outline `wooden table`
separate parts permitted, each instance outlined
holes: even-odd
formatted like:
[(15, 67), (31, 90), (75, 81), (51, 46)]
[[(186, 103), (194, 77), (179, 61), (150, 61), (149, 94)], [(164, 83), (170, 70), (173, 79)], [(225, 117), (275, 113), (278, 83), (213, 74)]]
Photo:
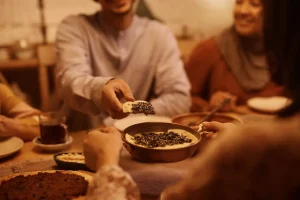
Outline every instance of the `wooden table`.
[[(179, 162), (171, 163), (144, 163), (133, 160), (130, 154), (123, 148), (120, 158), (120, 166), (130, 174), (138, 185), (143, 199), (158, 199), (163, 190), (170, 185), (174, 184), (183, 179), (185, 175), (193, 164), (191, 158)], [(33, 145), (31, 141), (25, 143), (22, 149), (17, 153), (4, 159), (0, 159), (0, 177), (5, 175), (14, 173), (13, 166), (26, 166), (24, 171), (46, 170), (55, 168), (56, 164), (53, 158), (53, 153), (44, 152)], [(80, 131), (82, 132), (70, 133), (73, 138), (73, 142), (71, 146), (67, 151), (72, 152), (82, 152), (84, 139), (88, 131)], [(92, 175), (93, 173), (84, 172)], [(27, 162), (23, 163), (25, 161), (29, 161), (29, 165)], [(39, 161), (40, 159), (44, 161)], [(200, 152), (199, 156), (201, 156)]]
[[(54, 153), (49, 152), (45, 152), (41, 150), (37, 147), (30, 141), (27, 142), (26, 141), (22, 149), (18, 152), (17, 153), (3, 159), (0, 159), (0, 165), (11, 163), (13, 163), (26, 160), (39, 159), (48, 159), (52, 158)], [(76, 152), (80, 152), (82, 151), (82, 147), (83, 141), (87, 132), (85, 131), (80, 131), (82, 132), (70, 133), (70, 134), (73, 138), (73, 142), (70, 148), (65, 150), (68, 151)]]
[[(30, 141), (29, 142), (25, 142), (25, 143), (22, 149), (17, 153), (13, 155), (3, 159), (0, 159), (0, 165), (17, 162), (20, 161), (34, 159), (48, 159), (53, 157), (53, 153), (46, 152), (42, 151), (37, 147)], [(75, 152), (81, 152), (83, 147), (83, 141), (87, 133), (87, 131), (83, 131), (79, 132), (71, 133), (70, 134), (73, 138), (73, 142), (70, 149), (66, 149), (66, 151)], [(251, 110), (245, 106), (239, 106), (237, 109), (237, 113), (230, 113), (243, 118), (243, 117), (252, 116), (256, 117), (259, 119), (265, 118), (266, 119), (273, 117), (275, 115), (261, 114), (257, 113)], [(126, 165), (126, 161), (131, 160), (131, 156), (129, 154), (125, 149), (123, 152), (122, 150), (121, 160), (121, 165), (123, 160)], [(172, 166), (172, 164), (162, 164), (165, 166)], [(143, 164), (140, 165), (144, 165), (144, 162)]]
[[(15, 163), (22, 161), (29, 160), (33, 160), (46, 159), (44, 160), (52, 159), (55, 153), (51, 152), (45, 152), (41, 150), (37, 147), (30, 141), (26, 142), (23, 147), (19, 152), (0, 160), (0, 166)], [(178, 162), (174, 163), (143, 163), (136, 161), (132, 160), (131, 156), (124, 148), (121, 153), (120, 164), (120, 165), (126, 169), (138, 169), (147, 167), (151, 165), (152, 166), (160, 166), (171, 168), (179, 168), (184, 165), (185, 161)], [(83, 148), (83, 142), (85, 137), (87, 133), (87, 131), (80, 131), (82, 132), (70, 133), (70, 134), (73, 138), (73, 142), (70, 148), (65, 151), (72, 152), (82, 152)]]
[[(157, 199), (165, 187), (176, 183), (182, 179), (190, 166), (191, 159), (186, 159), (186, 160), (174, 163), (143, 163), (133, 160), (130, 154), (123, 148), (120, 159), (120, 166), (130, 174), (139, 186), (143, 199)], [(14, 172), (13, 168), (17, 166), (22, 166), (22, 171), (50, 170), (56, 167), (53, 157), (53, 153), (48, 153), (41, 151), (31, 142), (26, 142), (21, 150), (17, 153), (4, 159), (0, 160), (0, 177), (7, 175), (13, 174)], [(82, 152), (83, 142), (88, 131), (82, 131), (74, 133), (69, 134), (74, 138), (71, 148), (66, 151), (72, 152)], [(89, 175), (93, 175), (93, 173), (87, 172)], [(152, 186), (154, 182), (156, 186)]]

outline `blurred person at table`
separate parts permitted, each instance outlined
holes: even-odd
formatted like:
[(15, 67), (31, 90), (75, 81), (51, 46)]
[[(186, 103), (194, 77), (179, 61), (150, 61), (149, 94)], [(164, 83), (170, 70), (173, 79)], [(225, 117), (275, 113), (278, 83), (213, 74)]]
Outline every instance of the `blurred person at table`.
[[(227, 128), (220, 126), (214, 126), (220, 133), (220, 137), (216, 140), (201, 154), (195, 157), (191, 163), (190, 174), (181, 182), (165, 190), (160, 198), (164, 200), (203, 199), (241, 199), (245, 200), (260, 199), (287, 200), (296, 200), (300, 198), (300, 177), (299, 173), (300, 163), (300, 133), (299, 129), (300, 119), (300, 86), (299, 82), (300, 76), (300, 22), (297, 17), (300, 7), (296, 0), (287, 1), (265, 1), (265, 23), (264, 28), (266, 49), (270, 54), (268, 61), (274, 63), (274, 73), (280, 75), (289, 96), (293, 100), (291, 104), (282, 110), (278, 118), (274, 121), (262, 122), (255, 122)], [(88, 199), (111, 199), (109, 193), (120, 194), (119, 199), (140, 199), (136, 186), (128, 174), (118, 167), (119, 151), (122, 147), (121, 136), (115, 129), (109, 129), (102, 132), (97, 131), (89, 133), (84, 146), (87, 166), (98, 171), (88, 191)], [(108, 184), (104, 187), (102, 183), (108, 183), (118, 187), (110, 187), (110, 193), (105, 192)], [(108, 144), (104, 146), (97, 145), (98, 140)], [(108, 194), (104, 198), (101, 194)], [(113, 147), (112, 143), (117, 145)]]
[(263, 0), (236, 0), (233, 12), (234, 20), (233, 26), (225, 30), (219, 35), (198, 44), (192, 52), (190, 57), (186, 65), (186, 70), (192, 86), (191, 92), (192, 94), (192, 106), (191, 111), (195, 112), (200, 111), (204, 111), (208, 108), (213, 108), (220, 104), (226, 98), (231, 98), (231, 103), (224, 107), (222, 111), (231, 111), (237, 105), (244, 105), (249, 98), (257, 96), (283, 96), (283, 88), (271, 80), (269, 65), (266, 61), (266, 53), (263, 42), (264, 38), (263, 29), (263, 12), (264, 14)]
[(98, 0), (103, 10), (92, 15), (86, 15), (70, 16), (63, 20), (59, 26), (56, 43), (58, 59), (56, 70), (56, 75), (59, 91), (65, 102), (74, 109), (89, 114), (98, 115), (100, 119), (107, 118), (107, 114), (113, 118), (119, 119), (128, 116), (122, 112), (122, 105), (123, 101), (148, 100), (154, 107), (156, 114), (170, 117), (188, 111), (191, 105), (190, 96), (190, 85), (184, 70), (183, 64), (176, 40), (171, 31), (161, 23), (137, 16), (134, 11), (135, 0)]
[(30, 106), (15, 95), (13, 93), (4, 83), (0, 83), (0, 136), (16, 136), (21, 138), (24, 140), (31, 140), (35, 137), (39, 135), (39, 126), (37, 117), (40, 111)]

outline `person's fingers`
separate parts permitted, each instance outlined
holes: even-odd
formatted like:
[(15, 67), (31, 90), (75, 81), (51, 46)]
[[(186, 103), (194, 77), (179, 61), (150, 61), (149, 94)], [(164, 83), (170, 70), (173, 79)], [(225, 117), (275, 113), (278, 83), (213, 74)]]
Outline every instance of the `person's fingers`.
[(108, 87), (104, 89), (103, 90), (103, 94), (102, 92), (103, 97), (107, 103), (109, 107), (108, 106), (107, 110), (112, 109), (116, 111), (121, 112), (123, 111), (122, 105), (120, 101), (117, 97), (117, 94), (115, 94), (119, 91), (116, 88), (112, 87)]
[(202, 130), (205, 131), (213, 131), (217, 132), (221, 131), (224, 127), (224, 124), (219, 122), (214, 121), (212, 122), (203, 122), (203, 125)]
[(205, 135), (206, 138), (209, 139), (216, 138), (214, 137), (218, 134), (215, 133), (207, 132)]
[(128, 84), (124, 82), (122, 82), (124, 83), (120, 85), (120, 89), (122, 94), (123, 94), (123, 97), (128, 101), (134, 101), (135, 99), (133, 96), (132, 92)]

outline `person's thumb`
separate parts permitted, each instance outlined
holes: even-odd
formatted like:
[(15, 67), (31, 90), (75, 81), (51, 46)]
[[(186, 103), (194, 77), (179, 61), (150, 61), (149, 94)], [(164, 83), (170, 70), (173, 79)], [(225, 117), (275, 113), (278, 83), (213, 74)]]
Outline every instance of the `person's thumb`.
[(203, 125), (202, 130), (205, 131), (212, 131), (217, 132), (221, 130), (222, 130), (223, 126), (222, 127), (222, 123), (214, 121), (210, 122), (203, 122)]
[(130, 88), (127, 84), (123, 84), (121, 88), (122, 93), (124, 98), (128, 101), (135, 101), (135, 97), (134, 99), (132, 92)]

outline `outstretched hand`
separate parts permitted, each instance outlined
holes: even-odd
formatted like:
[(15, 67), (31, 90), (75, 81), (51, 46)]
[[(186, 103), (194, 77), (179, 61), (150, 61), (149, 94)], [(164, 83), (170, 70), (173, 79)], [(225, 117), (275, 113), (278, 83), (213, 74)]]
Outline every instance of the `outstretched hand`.
[(121, 119), (127, 116), (128, 114), (123, 113), (123, 109), (122, 105), (121, 100), (124, 99), (127, 101), (133, 101), (135, 100), (133, 96), (132, 92), (129, 86), (124, 80), (120, 79), (113, 79), (109, 81), (108, 81), (106, 85), (103, 87), (101, 101), (101, 105), (110, 116), (115, 119)]

